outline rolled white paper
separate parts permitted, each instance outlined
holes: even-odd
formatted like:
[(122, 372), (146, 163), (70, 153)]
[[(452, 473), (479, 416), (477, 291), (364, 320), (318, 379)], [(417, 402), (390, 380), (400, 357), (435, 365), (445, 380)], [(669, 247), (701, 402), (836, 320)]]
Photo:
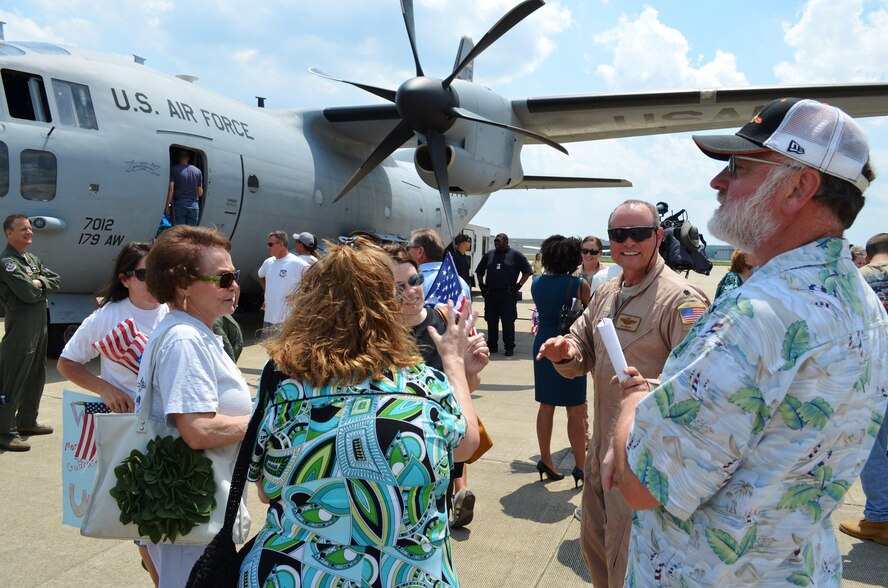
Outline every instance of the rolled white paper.
[(619, 342), (612, 320), (609, 318), (604, 318), (596, 325), (599, 331), (618, 378), (621, 382), (631, 377), (622, 371), (627, 367), (627, 363)]

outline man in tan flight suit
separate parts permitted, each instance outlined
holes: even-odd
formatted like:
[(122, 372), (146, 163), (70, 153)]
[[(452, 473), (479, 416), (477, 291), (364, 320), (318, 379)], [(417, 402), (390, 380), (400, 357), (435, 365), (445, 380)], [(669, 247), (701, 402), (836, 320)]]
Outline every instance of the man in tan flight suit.
[(601, 463), (606, 454), (622, 396), (619, 384), (610, 385), (615, 372), (595, 325), (604, 317), (612, 318), (621, 345), (629, 365), (636, 365), (643, 374), (659, 374), (671, 350), (682, 341), (693, 323), (710, 303), (702, 291), (666, 266), (658, 251), (663, 234), (656, 208), (650, 203), (628, 199), (611, 213), (608, 230), (612, 259), (623, 269), (620, 276), (604, 284), (597, 290), (583, 316), (574, 323), (568, 336), (551, 338), (541, 346), (537, 360), (551, 360), (560, 374), (566, 377), (578, 377), (592, 372), (594, 385), (592, 437), (587, 450), (582, 506), (581, 549), (594, 585), (599, 588), (623, 586), (627, 565), (631, 511), (618, 491), (605, 492), (602, 485)]

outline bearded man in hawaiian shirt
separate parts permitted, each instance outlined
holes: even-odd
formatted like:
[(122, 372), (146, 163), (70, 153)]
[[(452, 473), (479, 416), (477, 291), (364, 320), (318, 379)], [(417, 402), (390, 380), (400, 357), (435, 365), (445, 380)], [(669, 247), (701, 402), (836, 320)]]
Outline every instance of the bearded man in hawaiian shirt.
[(653, 390), (635, 368), (627, 368), (620, 413), (604, 469), (605, 485), (617, 488), (635, 512), (626, 580), (627, 586), (841, 585), (842, 561), (830, 517), (865, 463), (885, 411), (888, 394), (888, 317), (851, 260), (849, 245), (842, 237), (864, 204), (863, 192), (873, 179), (865, 133), (849, 116), (837, 108), (813, 101), (788, 98), (773, 101), (735, 135), (693, 137), (706, 155), (729, 163), (711, 182), (721, 205), (708, 225), (713, 235), (755, 255), (762, 265), (747, 282), (715, 302), (666, 361), (659, 385)]

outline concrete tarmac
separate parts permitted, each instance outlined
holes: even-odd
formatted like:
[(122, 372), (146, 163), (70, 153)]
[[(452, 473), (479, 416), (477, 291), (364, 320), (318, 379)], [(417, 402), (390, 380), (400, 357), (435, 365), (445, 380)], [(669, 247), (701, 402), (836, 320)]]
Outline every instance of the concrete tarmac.
[[(469, 484), (477, 497), (474, 520), (469, 527), (452, 531), (453, 554), (461, 585), (467, 588), (506, 587), (588, 587), (590, 580), (579, 551), (579, 522), (573, 518), (574, 508), (579, 504), (582, 488), (575, 488), (570, 472), (574, 465), (567, 441), (565, 411), (556, 414), (552, 444), (556, 465), (566, 479), (540, 482), (534, 463), (539, 459), (535, 428), (537, 405), (533, 397), (532, 339), (529, 316), (532, 303), (527, 283), (519, 310), (516, 355), (509, 359), (498, 353), (482, 375), (482, 386), (474, 395), (476, 407), (494, 441), (494, 447), (469, 469)], [(141, 569), (136, 548), (131, 542), (82, 538), (77, 529), (62, 524), (61, 439), (63, 389), (79, 389), (58, 374), (54, 362), (50, 362), (39, 420), (56, 428), (56, 434), (31, 438), (32, 451), (22, 453), (0, 453), (0, 587), (70, 587), (152, 586), (148, 575)], [(853, 539), (836, 531), (844, 558), (844, 586), (888, 586), (888, 547)], [(238, 364), (254, 392), (267, 356), (252, 332), (261, 324), (259, 315), (247, 315), (242, 319), (247, 345)], [(836, 512), (832, 522), (862, 517), (864, 497), (858, 480), (847, 493), (843, 506)], [(690, 278), (711, 295), (726, 268), (716, 267), (710, 277), (694, 274)], [(265, 513), (251, 486), (249, 504), (254, 520), (254, 532), (260, 525)], [(90, 368), (98, 371), (98, 361), (90, 363)], [(476, 299), (476, 307), (481, 308), (483, 301)]]

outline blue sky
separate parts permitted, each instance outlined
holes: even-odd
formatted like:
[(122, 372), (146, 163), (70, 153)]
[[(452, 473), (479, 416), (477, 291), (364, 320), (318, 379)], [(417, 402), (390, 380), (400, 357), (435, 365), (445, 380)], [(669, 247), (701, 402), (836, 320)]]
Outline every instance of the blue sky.
[[(551, 1), (488, 50), (475, 62), (475, 80), (510, 98), (564, 94), (875, 81), (888, 81), (888, 1), (840, 0), (714, 2), (698, 0), (649, 2), (592, 0)], [(398, 0), (295, 0), (176, 2), (168, 0), (126, 0), (98, 5), (87, 0), (7, 0), (0, 11), (8, 40), (47, 40), (120, 55), (138, 54), (164, 73), (197, 75), (202, 86), (252, 105), (259, 94), (274, 108), (300, 108), (373, 103), (378, 99), (360, 90), (311, 76), (306, 69), (313, 65), (338, 77), (394, 89), (414, 72)], [(569, 144), (570, 158), (543, 147), (525, 147), (522, 157), (525, 173), (628, 178), (635, 186), (628, 189), (540, 191), (504, 191), (494, 194), (473, 222), (516, 237), (544, 237), (554, 233), (604, 236), (608, 213), (626, 197), (668, 202), (674, 209), (687, 208), (692, 222), (703, 229), (717, 203), (708, 181), (721, 167), (698, 152), (687, 134)], [(450, 72), (460, 35), (466, 34), (477, 40), (516, 0), (414, 0), (420, 59), (427, 74), (443, 77)], [(888, 175), (867, 191), (867, 205), (846, 237), (860, 245), (873, 234), (888, 230)], [(863, 120), (877, 172), (888, 168), (888, 117)]]

